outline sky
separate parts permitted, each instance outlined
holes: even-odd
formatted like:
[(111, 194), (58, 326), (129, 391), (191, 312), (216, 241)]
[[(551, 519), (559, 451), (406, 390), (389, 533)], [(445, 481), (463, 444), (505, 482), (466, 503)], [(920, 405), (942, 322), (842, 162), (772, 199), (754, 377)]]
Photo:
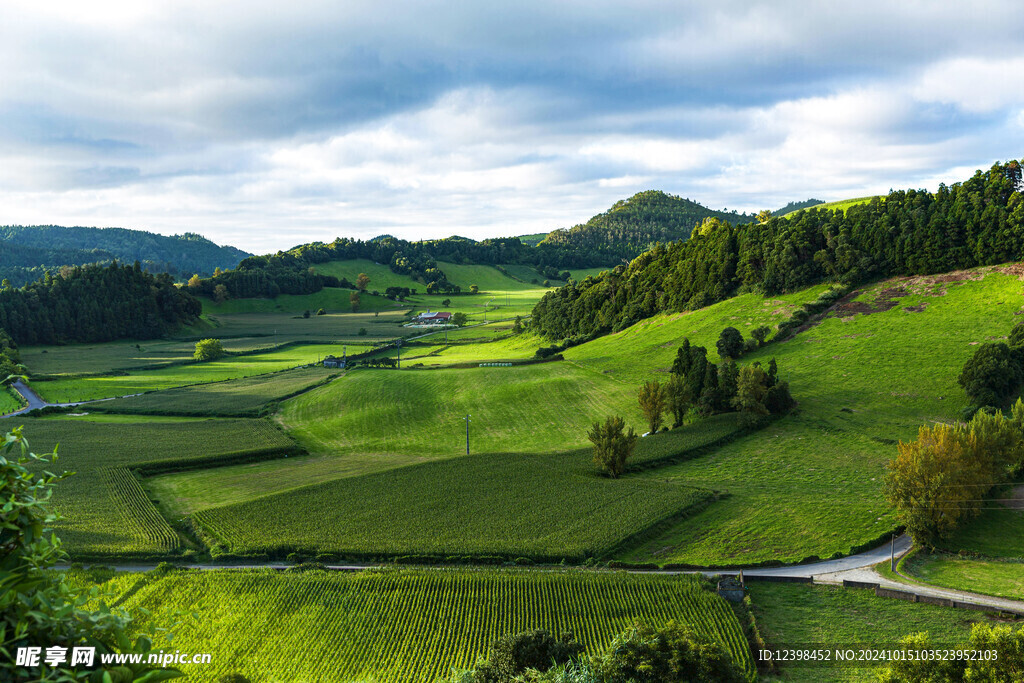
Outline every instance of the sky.
[(578, 224), (640, 190), (659, 189), (719, 209), (755, 211), (813, 197), (826, 201), (957, 182), (996, 162), (1024, 157), (1024, 13), (1011, 1), (706, 2), (584, 1), (433, 2), (265, 0), (152, 2), (4, 0), (0, 13), (0, 224), (48, 224), (135, 228), (166, 234), (192, 232), (259, 254), (313, 241), (390, 234), (409, 239), (460, 235), (478, 239), (543, 232)]

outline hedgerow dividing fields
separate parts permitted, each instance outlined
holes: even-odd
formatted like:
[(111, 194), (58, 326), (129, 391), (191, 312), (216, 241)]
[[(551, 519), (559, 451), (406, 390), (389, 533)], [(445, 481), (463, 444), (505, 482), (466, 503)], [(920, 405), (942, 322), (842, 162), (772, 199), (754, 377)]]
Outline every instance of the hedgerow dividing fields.
[(724, 600), (705, 588), (699, 578), (682, 576), (641, 576), (610, 572), (532, 572), (509, 570), (384, 570), (349, 573), (312, 572), (282, 573), (243, 571), (174, 572), (150, 579), (123, 603), (125, 608), (150, 610), (149, 622), (162, 625), (173, 622), (175, 610), (196, 614), (173, 630), (172, 650), (212, 653), (212, 664), (182, 668), (195, 681), (212, 681), (234, 671), (254, 680), (277, 681), (324, 680), (367, 680), (379, 682), (429, 682), (448, 675), (453, 668), (468, 668), (500, 635), (540, 627), (557, 633), (570, 629), (592, 654), (600, 652), (618, 634), (640, 621), (659, 627), (671, 620), (689, 625), (696, 633), (718, 641), (753, 681), (754, 671), (747, 643), (735, 614)]
[(266, 420), (218, 420), (123, 422), (108, 423), (48, 418), (3, 419), (0, 427), (4, 432), (20, 424), (33, 452), (44, 453), (59, 445), (57, 463), (47, 467), (52, 471), (70, 471), (76, 473), (54, 486), (53, 507), (65, 518), (56, 524), (57, 532), (72, 556), (148, 556), (183, 550), (188, 546), (170, 527), (145, 494), (133, 472), (140, 469), (178, 469), (204, 462), (232, 461), (249, 458), (259, 459), (298, 450), (293, 442)]
[(635, 398), (636, 387), (568, 364), (558, 362), (517, 367), (397, 371), (383, 370), (354, 373), (283, 403), (280, 418), (292, 435), (312, 453), (338, 454), (353, 453), (405, 454), (421, 456), (454, 456), (465, 452), (465, 415), (471, 414), (471, 452), (502, 452), (545, 453), (588, 444), (585, 433), (594, 421), (616, 412), (624, 413), (632, 424), (640, 426), (640, 415)]

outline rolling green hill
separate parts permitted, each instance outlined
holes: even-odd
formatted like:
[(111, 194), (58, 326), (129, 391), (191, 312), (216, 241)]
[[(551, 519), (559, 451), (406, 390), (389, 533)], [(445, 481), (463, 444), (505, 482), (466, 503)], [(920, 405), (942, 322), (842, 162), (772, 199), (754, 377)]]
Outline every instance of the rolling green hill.
[(219, 246), (195, 233), (169, 236), (129, 229), (46, 226), (0, 226), (0, 279), (8, 279), (16, 288), (42, 277), (46, 269), (55, 270), (62, 266), (83, 265), (89, 263), (105, 263), (115, 260), (130, 263), (138, 261), (150, 272), (167, 272), (179, 279), (186, 279), (193, 274), (210, 275), (218, 267), (224, 269), (234, 268), (248, 253), (230, 246)]

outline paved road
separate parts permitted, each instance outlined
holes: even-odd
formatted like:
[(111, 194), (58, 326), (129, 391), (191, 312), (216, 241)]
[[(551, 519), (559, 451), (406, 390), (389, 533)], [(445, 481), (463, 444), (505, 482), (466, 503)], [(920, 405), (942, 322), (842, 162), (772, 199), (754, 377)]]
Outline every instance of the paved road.
[(86, 401), (62, 403), (49, 403), (40, 398), (36, 393), (21, 380), (18, 380), (11, 385), (27, 402), (28, 406), (9, 414), (0, 417), (13, 417), (27, 412), (33, 410), (51, 406), (62, 407), (71, 407), (93, 403), (113, 400), (117, 398), (127, 398), (140, 395), (139, 393), (107, 398), (97, 399)]
[[(735, 574), (741, 569), (746, 576), (810, 577), (872, 566), (889, 558), (890, 544), (886, 544), (865, 552), (843, 558), (809, 564), (767, 568), (737, 568), (722, 570), (701, 570), (697, 569), (672, 571), (646, 570), (635, 570), (636, 573), (680, 574), (701, 573), (712, 575), (724, 575)], [(253, 568), (283, 570), (293, 565), (281, 563), (225, 564), (195, 564), (186, 566), (197, 569), (224, 569)], [(155, 568), (157, 564), (116, 564), (110, 566), (123, 571), (148, 571)], [(328, 569), (342, 571), (355, 571), (380, 566), (373, 564), (346, 564), (344, 565), (325, 565)], [(896, 556), (899, 557), (911, 548), (910, 538), (905, 535), (896, 539)]]

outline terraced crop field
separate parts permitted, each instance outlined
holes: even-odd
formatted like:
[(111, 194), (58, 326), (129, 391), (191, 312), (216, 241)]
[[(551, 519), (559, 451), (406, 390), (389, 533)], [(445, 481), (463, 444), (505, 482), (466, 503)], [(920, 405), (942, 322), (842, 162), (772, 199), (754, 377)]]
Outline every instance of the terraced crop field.
[[(402, 334), (402, 324), (406, 322), (407, 308), (381, 311), (352, 313), (331, 313), (321, 316), (312, 315), (308, 319), (294, 313), (206, 313), (201, 321), (190, 327), (183, 328), (176, 336), (180, 339), (193, 341), (204, 338), (213, 337), (222, 339), (258, 336), (265, 337), (275, 345), (289, 341), (365, 342), (383, 338), (393, 338)], [(367, 330), (365, 335), (360, 334), (360, 330)]]
[[(251, 313), (285, 313), (294, 315), (309, 311), (315, 314), (318, 309), (322, 308), (329, 314), (352, 313), (350, 295), (356, 290), (341, 288), (325, 288), (318, 292), (301, 295), (282, 294), (272, 299), (260, 298), (229, 299), (219, 304), (207, 297), (198, 297), (202, 303), (204, 314), (216, 316), (228, 314)], [(380, 296), (372, 296), (372, 291), (378, 290), (378, 285), (372, 282), (367, 291), (360, 294), (360, 312), (391, 311), (405, 308), (402, 304)], [(379, 287), (382, 295), (386, 287)]]
[(70, 402), (122, 396), (144, 392), (221, 381), (277, 372), (303, 365), (312, 365), (327, 354), (341, 355), (341, 344), (297, 344), (262, 352), (236, 356), (228, 355), (214, 361), (127, 372), (122, 374), (66, 378), (32, 382), (32, 387), (43, 399), (52, 402)]
[(212, 653), (212, 664), (182, 668), (192, 682), (213, 681), (229, 673), (239, 673), (255, 681), (309, 681), (316, 680), (427, 683), (472, 665), (497, 636), (540, 627), (557, 633), (570, 629), (591, 653), (597, 653), (638, 620), (658, 627), (672, 620), (689, 625), (695, 632), (719, 642), (753, 681), (754, 669), (741, 626), (729, 605), (694, 577), (640, 576), (618, 573), (469, 570), (386, 570), (351, 573), (308, 572), (287, 574), (241, 570), (237, 571), (173, 572), (164, 576), (140, 577), (141, 584), (122, 605), (129, 610), (149, 609), (149, 622), (162, 625), (175, 621), (175, 611), (196, 614), (174, 628), (173, 650)]
[(254, 416), (267, 404), (292, 396), (325, 382), (338, 375), (340, 371), (314, 366), (194, 386), (174, 388), (132, 397), (91, 404), (83, 410), (128, 414), (148, 414), (210, 416)]
[(263, 553), (282, 557), (292, 551), (360, 558), (407, 555), (527, 557), (554, 562), (604, 556), (636, 534), (711, 502), (711, 493), (676, 483), (633, 478), (611, 479), (596, 474), (587, 451), (547, 455), (485, 454), (443, 460), (304, 487), (238, 504), (201, 511), (193, 518), (232, 552), (250, 555)]
[(146, 495), (131, 470), (158, 462), (169, 470), (208, 460), (270, 457), (297, 450), (294, 443), (266, 420), (176, 420), (129, 423), (43, 418), (17, 418), (0, 421), (0, 431), (21, 425), (34, 453), (45, 453), (59, 444), (57, 461), (50, 471), (68, 470), (76, 473), (55, 486), (52, 505), (64, 518), (55, 528), (72, 556), (118, 555), (123, 556), (161, 554), (189, 547), (171, 528)]

